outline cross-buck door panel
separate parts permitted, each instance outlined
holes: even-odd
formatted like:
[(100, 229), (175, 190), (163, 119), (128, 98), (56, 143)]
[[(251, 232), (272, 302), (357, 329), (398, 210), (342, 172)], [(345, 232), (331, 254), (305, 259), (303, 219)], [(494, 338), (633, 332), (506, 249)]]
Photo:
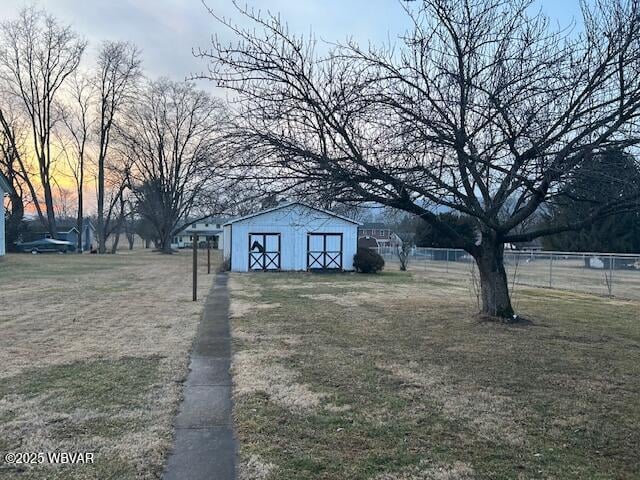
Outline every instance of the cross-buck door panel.
[(249, 236), (249, 270), (278, 270), (281, 268), (280, 263), (281, 249), (280, 234), (276, 233), (251, 233)]
[(310, 270), (342, 270), (343, 245), (341, 233), (309, 233), (307, 240), (308, 249), (307, 250), (307, 268)]

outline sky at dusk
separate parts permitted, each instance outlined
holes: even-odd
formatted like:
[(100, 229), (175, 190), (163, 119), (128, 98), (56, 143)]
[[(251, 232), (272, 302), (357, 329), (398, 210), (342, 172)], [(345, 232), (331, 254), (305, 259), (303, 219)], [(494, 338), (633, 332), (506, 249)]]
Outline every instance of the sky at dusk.
[[(206, 62), (193, 56), (192, 50), (199, 48), (207, 49), (211, 44), (211, 36), (216, 33), (224, 42), (233, 40), (231, 33), (210, 15), (201, 0), (40, 0), (36, 1), (16, 0), (0, 0), (0, 21), (15, 18), (24, 6), (36, 5), (68, 24), (89, 41), (82, 68), (94, 68), (96, 53), (102, 40), (124, 40), (134, 42), (142, 51), (144, 73), (151, 78), (166, 76), (176, 80), (183, 80), (207, 69)], [(279, 13), (293, 32), (306, 35), (312, 32), (317, 39), (331, 42), (344, 40), (350, 37), (362, 44), (392, 42), (409, 27), (409, 19), (397, 0), (241, 0), (240, 3), (264, 12)], [(540, 9), (562, 28), (574, 23), (580, 25), (581, 14), (578, 0), (536, 0), (535, 7)], [(207, 5), (218, 14), (243, 24), (243, 17), (238, 13), (230, 0), (206, 0)], [(86, 188), (87, 210), (92, 214), (95, 207), (95, 186), (89, 177)], [(71, 176), (60, 171), (56, 175), (56, 180), (62, 189), (73, 189)], [(226, 95), (215, 88), (212, 82), (201, 80), (198, 85), (218, 96)]]
[[(145, 71), (151, 77), (168, 76), (177, 80), (185, 78), (206, 68), (206, 63), (193, 57), (191, 48), (207, 48), (212, 34), (216, 33), (223, 39), (230, 39), (229, 33), (210, 16), (200, 0), (39, 0), (36, 4), (72, 26), (90, 42), (85, 64), (91, 64), (101, 39), (133, 41), (142, 49)], [(407, 18), (397, 0), (241, 0), (241, 6), (245, 4), (264, 11), (279, 12), (294, 32), (307, 33), (312, 30), (317, 38), (329, 41), (343, 40), (350, 36), (362, 43), (369, 41), (382, 42), (403, 32), (407, 26)], [(538, 4), (548, 16), (565, 26), (580, 18), (579, 0), (537, 0)], [(1, 0), (0, 5), (0, 19), (7, 19), (15, 16), (22, 7), (35, 3), (23, 0)], [(229, 0), (206, 0), (207, 5), (218, 14), (242, 21)]]

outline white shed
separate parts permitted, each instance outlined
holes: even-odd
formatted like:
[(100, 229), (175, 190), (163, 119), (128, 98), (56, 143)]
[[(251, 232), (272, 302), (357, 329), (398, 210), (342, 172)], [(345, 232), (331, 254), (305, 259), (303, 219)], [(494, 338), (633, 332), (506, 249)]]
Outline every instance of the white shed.
[(11, 191), (11, 186), (9, 182), (5, 176), (0, 172), (0, 256), (4, 256), (6, 251), (5, 244), (5, 218), (4, 199), (5, 195), (8, 195)]
[(224, 224), (224, 257), (231, 260), (231, 270), (237, 272), (278, 270), (284, 271), (328, 270), (345, 271), (354, 270), (353, 259), (357, 249), (358, 222), (325, 210), (319, 209), (300, 202), (291, 202), (253, 214), (238, 218)]

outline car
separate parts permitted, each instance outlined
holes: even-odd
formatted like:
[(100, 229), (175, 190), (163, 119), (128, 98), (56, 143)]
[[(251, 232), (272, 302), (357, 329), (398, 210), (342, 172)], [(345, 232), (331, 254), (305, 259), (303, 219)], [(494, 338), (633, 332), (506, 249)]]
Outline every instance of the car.
[(22, 252), (35, 254), (42, 253), (62, 253), (73, 252), (75, 249), (75, 245), (71, 242), (46, 238), (48, 239), (42, 239), (29, 242), (19, 243), (17, 245)]

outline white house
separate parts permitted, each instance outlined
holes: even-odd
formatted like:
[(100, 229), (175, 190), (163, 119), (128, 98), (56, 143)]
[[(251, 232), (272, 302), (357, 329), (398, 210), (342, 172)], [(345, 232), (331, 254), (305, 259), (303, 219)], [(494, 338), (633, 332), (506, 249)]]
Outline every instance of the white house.
[(292, 202), (229, 221), (224, 226), (224, 257), (231, 260), (231, 270), (237, 272), (264, 270), (298, 271), (313, 270), (354, 271), (353, 258), (357, 249), (358, 228), (359, 223), (346, 217), (299, 202)]
[(10, 193), (12, 189), (10, 184), (7, 178), (0, 172), (0, 256), (4, 256), (6, 251), (5, 244), (5, 218), (4, 197)]
[(176, 234), (172, 239), (172, 248), (191, 248), (193, 240), (193, 235), (197, 233), (199, 242), (211, 241), (211, 247), (222, 250), (224, 245), (223, 232), (223, 225), (229, 218), (225, 218), (211, 217), (197, 221), (191, 224)]

